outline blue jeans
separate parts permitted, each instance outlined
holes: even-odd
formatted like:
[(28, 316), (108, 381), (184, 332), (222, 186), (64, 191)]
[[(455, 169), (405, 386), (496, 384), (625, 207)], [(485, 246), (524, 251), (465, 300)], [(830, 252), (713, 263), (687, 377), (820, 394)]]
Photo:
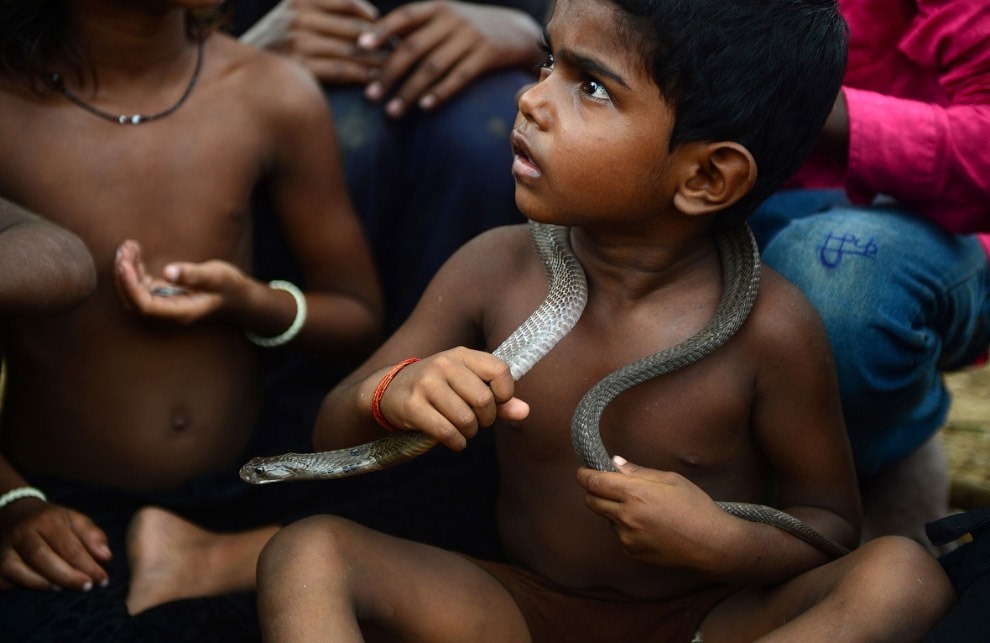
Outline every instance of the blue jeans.
[(823, 318), (836, 362), (845, 419), (859, 475), (871, 475), (923, 445), (944, 423), (951, 398), (942, 380), (942, 372), (967, 366), (988, 352), (990, 322), (989, 271), (986, 253), (975, 236), (950, 234), (929, 220), (896, 205), (851, 206), (841, 190), (792, 190), (773, 195), (749, 218), (766, 263), (800, 288)]
[(480, 77), (450, 101), (428, 113), (414, 108), (398, 120), (385, 115), (380, 105), (367, 102), (360, 88), (334, 87), (327, 91), (336, 126), (347, 186), (370, 243), (380, 273), (388, 310), (387, 330), (392, 331), (412, 310), (434, 273), (453, 252), (477, 234), (497, 226), (525, 221), (515, 205), (509, 136), (517, 113), (515, 94), (525, 84), (534, 80), (531, 74), (510, 69)]

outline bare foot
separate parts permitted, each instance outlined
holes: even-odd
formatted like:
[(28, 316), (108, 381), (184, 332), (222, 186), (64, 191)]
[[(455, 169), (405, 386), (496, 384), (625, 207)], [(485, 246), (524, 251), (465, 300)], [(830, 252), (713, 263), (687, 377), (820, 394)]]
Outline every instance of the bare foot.
[(130, 614), (134, 615), (161, 604), (181, 599), (255, 590), (255, 575), (257, 558), (266, 542), (279, 528), (273, 525), (235, 533), (217, 533), (206, 530), (172, 513), (157, 507), (145, 507), (134, 516), (129, 527), (127, 538), (127, 553), (131, 571), (131, 583), (126, 602)]

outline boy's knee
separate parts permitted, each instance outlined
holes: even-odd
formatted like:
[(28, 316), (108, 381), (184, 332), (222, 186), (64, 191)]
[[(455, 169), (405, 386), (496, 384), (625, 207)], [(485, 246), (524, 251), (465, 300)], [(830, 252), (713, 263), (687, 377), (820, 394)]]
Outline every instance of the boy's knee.
[(894, 611), (912, 615), (922, 620), (933, 620), (947, 610), (955, 600), (955, 593), (949, 580), (936, 558), (921, 544), (909, 538), (898, 536), (884, 536), (865, 543), (857, 551), (860, 560), (849, 576), (855, 588), (861, 592), (863, 600), (874, 603), (879, 611), (883, 611), (885, 605)]
[(284, 527), (271, 538), (262, 550), (258, 563), (258, 575), (259, 581), (287, 571), (294, 574), (303, 572), (307, 569), (318, 569), (325, 574), (327, 569), (340, 554), (338, 534), (343, 533), (349, 521), (333, 516), (318, 515), (305, 518)]

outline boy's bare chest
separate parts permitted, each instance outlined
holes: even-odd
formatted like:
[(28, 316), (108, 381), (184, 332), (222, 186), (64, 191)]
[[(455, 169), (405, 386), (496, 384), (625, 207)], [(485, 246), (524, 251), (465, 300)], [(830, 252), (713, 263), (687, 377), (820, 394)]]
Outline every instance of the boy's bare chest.
[(216, 256), (218, 247), (198, 246), (196, 239), (216, 241), (240, 237), (249, 228), (250, 197), (259, 173), (258, 151), (252, 149), (248, 138), (239, 140), (226, 129), (185, 128), (181, 122), (162, 121), (134, 126), (108, 124), (91, 117), (95, 123), (50, 119), (44, 123), (49, 127), (0, 127), (0, 192), (79, 234), (95, 255), (112, 257), (113, 249), (127, 237), (162, 247), (184, 246), (189, 252), (201, 251)]
[[(622, 455), (643, 465), (684, 471), (706, 467), (717, 468), (743, 452), (751, 453), (753, 446), (749, 430), (749, 412), (752, 402), (752, 386), (746, 370), (731, 358), (732, 348), (728, 346), (723, 354), (716, 353), (699, 362), (633, 385), (610, 401), (601, 414), (598, 430), (609, 453)], [(596, 341), (580, 325), (518, 383), (517, 395), (531, 405), (531, 417), (510, 431), (531, 452), (551, 459), (554, 453), (566, 459), (572, 451), (570, 438), (575, 410), (580, 404), (593, 409), (609, 388), (596, 390), (596, 385), (615, 370), (666, 347), (663, 343), (654, 348), (626, 334), (618, 333), (613, 341), (600, 338)], [(612, 382), (621, 388), (626, 388), (625, 377)], [(590, 431), (597, 427), (583, 424), (577, 430)]]

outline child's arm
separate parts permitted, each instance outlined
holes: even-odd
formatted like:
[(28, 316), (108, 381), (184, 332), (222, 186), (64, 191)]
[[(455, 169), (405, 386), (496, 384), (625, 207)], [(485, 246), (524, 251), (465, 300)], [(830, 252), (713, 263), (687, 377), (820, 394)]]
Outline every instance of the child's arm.
[[(300, 67), (275, 56), (265, 56), (279, 82), (274, 88), (266, 88), (266, 92), (278, 92), (282, 98), (274, 109), (270, 134), (278, 144), (269, 175), (272, 199), (287, 243), (305, 278), (308, 309), (307, 322), (296, 341), (305, 349), (351, 356), (366, 356), (381, 339), (382, 303), (378, 280), (369, 247), (347, 193), (332, 119), (322, 91), (313, 78)], [(266, 336), (278, 334), (292, 321), (296, 308), (283, 294), (264, 287), (261, 296), (280, 302), (282, 307), (264, 308), (270, 313), (246, 322), (250, 331)]]
[(314, 431), (314, 445), (317, 450), (340, 448), (382, 437), (387, 433), (374, 419), (371, 408), (372, 397), (382, 378), (394, 365), (413, 356), (423, 358), (398, 372), (381, 397), (380, 408), (385, 420), (400, 430), (426, 431), (451, 448), (461, 450), (480, 427), (491, 425), (496, 416), (522, 419), (528, 412), (528, 405), (513, 397), (514, 386), (507, 365), (484, 349), (482, 326), (486, 303), (493, 301), (492, 293), (477, 284), (495, 284), (507, 282), (503, 269), (518, 258), (506, 245), (530, 247), (525, 225), (491, 231), (467, 243), (441, 268), (407, 321), (360, 367), (327, 395)]
[(74, 234), (0, 197), (0, 273), (2, 280), (0, 287), (0, 314), (29, 314), (56, 309), (75, 304), (92, 293), (96, 285), (96, 275), (92, 257), (83, 242)]
[[(39, 491), (31, 488), (4, 456), (0, 453), (0, 585), (0, 590), (15, 587), (49, 590), (54, 586), (77, 590), (102, 584), (108, 577), (102, 566), (110, 557), (105, 534), (85, 516), (70, 509), (46, 502)], [(54, 311), (77, 303), (92, 293), (96, 286), (96, 274), (92, 257), (83, 242), (72, 233), (0, 197), (0, 315), (28, 315)]]

